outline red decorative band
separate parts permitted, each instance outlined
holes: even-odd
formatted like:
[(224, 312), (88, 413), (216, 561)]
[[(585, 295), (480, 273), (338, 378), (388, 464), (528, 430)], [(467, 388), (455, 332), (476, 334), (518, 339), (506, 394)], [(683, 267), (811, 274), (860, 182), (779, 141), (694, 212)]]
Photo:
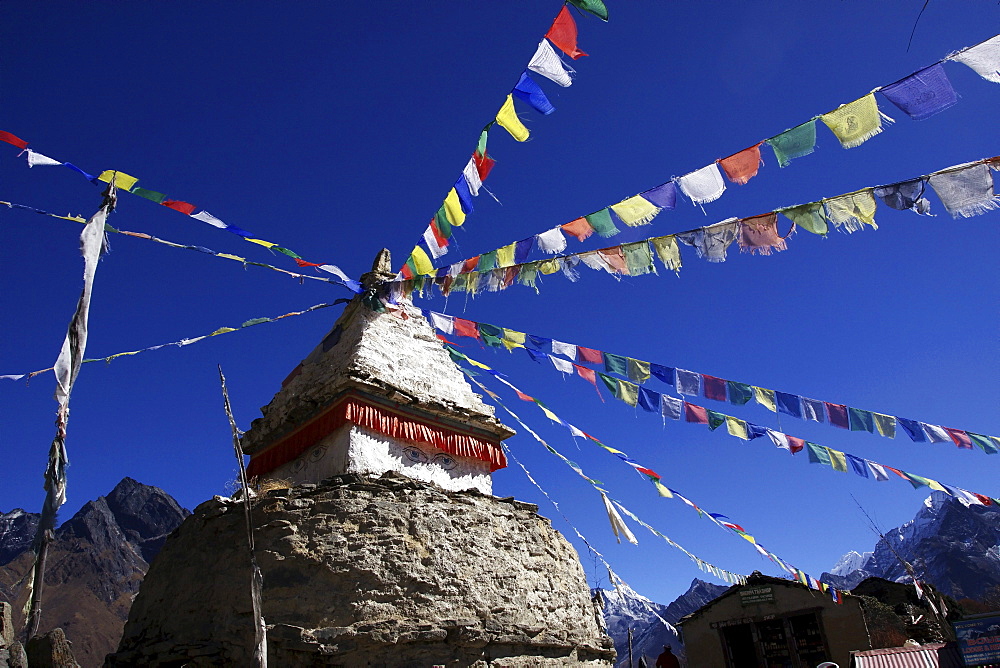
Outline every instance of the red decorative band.
[(354, 397), (345, 397), (264, 451), (252, 457), (247, 469), (248, 476), (252, 477), (266, 474), (293, 460), (338, 428), (346, 424), (352, 424), (389, 437), (416, 443), (428, 444), (450, 454), (478, 459), (489, 463), (491, 472), (506, 467), (506, 459), (497, 442), (487, 440), (474, 435), (428, 423), (386, 406), (376, 406)]

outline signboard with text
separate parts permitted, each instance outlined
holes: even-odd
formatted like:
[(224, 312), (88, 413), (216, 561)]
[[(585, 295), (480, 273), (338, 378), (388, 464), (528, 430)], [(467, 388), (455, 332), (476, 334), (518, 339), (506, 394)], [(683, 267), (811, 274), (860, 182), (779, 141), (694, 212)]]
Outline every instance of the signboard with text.
[(990, 663), (1000, 662), (1000, 616), (993, 616), (953, 622), (959, 650), (966, 666), (977, 666)]
[(752, 587), (741, 589), (739, 592), (741, 603), (744, 606), (774, 601), (773, 588), (770, 586), (760, 586), (758, 587)]

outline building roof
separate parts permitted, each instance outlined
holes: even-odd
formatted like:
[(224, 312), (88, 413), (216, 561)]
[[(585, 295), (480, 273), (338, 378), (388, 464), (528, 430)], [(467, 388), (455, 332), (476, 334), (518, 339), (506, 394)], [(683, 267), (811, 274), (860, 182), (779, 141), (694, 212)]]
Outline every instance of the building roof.
[(931, 643), (922, 645), (860, 651), (852, 653), (852, 668), (963, 668), (965, 664), (962, 659), (955, 643)]

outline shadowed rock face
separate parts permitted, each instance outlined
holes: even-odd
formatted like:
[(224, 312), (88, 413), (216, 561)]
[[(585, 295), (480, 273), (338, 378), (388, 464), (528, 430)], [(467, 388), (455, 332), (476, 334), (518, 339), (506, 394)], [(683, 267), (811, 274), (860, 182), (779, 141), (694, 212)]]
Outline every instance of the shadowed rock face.
[[(268, 626), (269, 662), (279, 666), (346, 665), (410, 665), (525, 666), (608, 665), (614, 656), (610, 641), (600, 630), (577, 553), (531, 505), (472, 492), (449, 492), (390, 472), (377, 479), (348, 474), (269, 493), (255, 502), (253, 512), (258, 562), (264, 575), (263, 614)], [(253, 643), (249, 565), (242, 508), (237, 502), (217, 498), (201, 505), (167, 541), (136, 598), (119, 649), (107, 665), (250, 665)]]
[[(85, 668), (100, 666), (105, 656), (116, 647), (133, 598), (151, 561), (169, 533), (189, 514), (162, 490), (125, 478), (106, 496), (87, 503), (56, 531), (56, 539), (50, 548), (43, 592), (41, 634), (60, 626), (72, 644), (76, 660)], [(27, 532), (0, 534), (0, 551), (17, 552), (6, 565), (0, 566), (0, 597), (14, 603), (16, 629), (21, 629), (20, 611), (26, 599), (23, 578), (32, 566), (31, 542), (38, 519), (36, 514), (26, 541), (20, 538)], [(12, 513), (0, 517), (0, 527)]]

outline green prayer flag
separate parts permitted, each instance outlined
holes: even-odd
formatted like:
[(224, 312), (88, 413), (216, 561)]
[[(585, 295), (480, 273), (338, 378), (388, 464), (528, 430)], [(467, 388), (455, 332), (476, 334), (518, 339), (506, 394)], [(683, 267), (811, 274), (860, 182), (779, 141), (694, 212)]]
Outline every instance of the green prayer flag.
[(647, 241), (632, 242), (621, 246), (628, 270), (631, 276), (637, 276), (655, 272), (651, 250)]
[(279, 246), (272, 246), (271, 249), (279, 252), (296, 259), (302, 259), (299, 255), (289, 249)]
[(448, 239), (452, 236), (452, 226), (447, 216), (443, 204), (435, 215), (435, 221), (440, 232), (443, 238)]
[(631, 358), (627, 358), (628, 368), (627, 376), (632, 381), (641, 384), (645, 383), (650, 377), (650, 362), (638, 360)]
[(493, 250), (480, 256), (476, 269), (477, 272), (494, 270), (497, 266), (497, 251)]
[(605, 370), (607, 373), (614, 373), (622, 376), (626, 376), (628, 371), (628, 358), (610, 353), (602, 352)]
[(726, 415), (707, 409), (708, 423), (710, 430), (714, 430), (726, 422)]
[(637, 404), (638, 398), (638, 385), (624, 380), (618, 380), (619, 393), (618, 398), (634, 408)]
[(537, 284), (538, 268), (538, 263), (536, 262), (521, 265), (517, 278), (519, 284), (535, 289), (536, 293), (538, 292)]
[(618, 399), (620, 390), (619, 391), (618, 379), (607, 375), (601, 372), (597, 372), (597, 374), (610, 392)]
[(600, 236), (607, 238), (618, 234), (620, 231), (613, 223), (609, 209), (605, 208), (595, 213), (585, 216), (586, 220)]
[(914, 488), (918, 489), (923, 486), (930, 486), (931, 481), (928, 479), (918, 475), (910, 473), (904, 471), (903, 473)]
[(476, 152), (479, 156), (484, 156), (486, 152), (487, 143), (488, 137), (488, 132), (493, 123), (493, 121), (484, 127), (478, 140)]
[(727, 381), (728, 396), (731, 404), (738, 405), (746, 405), (753, 396), (753, 392), (750, 385), (734, 381)]
[(828, 234), (828, 223), (825, 217), (823, 206), (821, 202), (814, 202), (806, 204), (779, 210), (779, 212), (793, 222), (796, 226), (806, 230), (812, 233), (824, 236)]
[(242, 323), (241, 328), (243, 328), (272, 321), (270, 320), (272, 319), (264, 317), (260, 317), (246, 321), (246, 322)]
[(815, 147), (816, 136), (815, 118), (805, 123), (782, 133), (766, 141), (772, 148), (781, 167), (786, 167), (792, 160), (812, 153)]
[(131, 192), (137, 195), (145, 198), (159, 204), (166, 200), (166, 195), (154, 191), (139, 187), (135, 187)]
[(608, 12), (605, 3), (601, 0), (567, 0), (572, 4), (581, 10), (593, 14), (604, 21), (608, 21)]
[(828, 450), (825, 446), (821, 446), (810, 442), (806, 442), (810, 463), (817, 463), (824, 464), (828, 466), (832, 466)]
[(848, 407), (849, 426), (851, 431), (867, 431), (874, 434), (874, 425), (873, 414), (866, 410)]
[(970, 432), (966, 432), (974, 444), (975, 444), (988, 454), (996, 454), (999, 450), (989, 437), (983, 435)]
[(504, 334), (503, 328), (484, 323), (478, 323), (477, 328), (484, 344), (493, 347), (501, 347)]

